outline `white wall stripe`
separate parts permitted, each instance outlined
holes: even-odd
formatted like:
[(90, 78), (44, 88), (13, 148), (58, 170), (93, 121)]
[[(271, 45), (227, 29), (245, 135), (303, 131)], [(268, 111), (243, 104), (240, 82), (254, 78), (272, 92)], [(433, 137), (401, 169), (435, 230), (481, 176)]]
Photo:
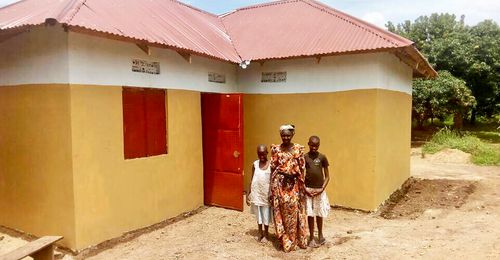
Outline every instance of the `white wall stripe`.
[[(379, 88), (411, 94), (412, 69), (389, 53), (374, 53), (323, 57), (319, 63), (316, 58), (308, 58), (268, 61), (262, 64), (253, 61), (247, 69), (241, 69), (237, 65), (201, 57), (193, 56), (191, 65), (173, 50), (153, 48), (150, 57), (134, 44), (63, 31), (61, 27), (39, 27), (30, 32), (20, 35), (0, 43), (0, 86), (27, 84), (76, 84), (126, 86), (194, 90), (204, 92), (277, 94), (284, 93), (316, 93)], [(132, 72), (132, 59), (160, 62), (160, 75)], [(286, 82), (270, 83), (261, 82), (262, 72), (287, 72)], [(226, 83), (216, 83), (207, 81), (210, 72), (226, 75)]]

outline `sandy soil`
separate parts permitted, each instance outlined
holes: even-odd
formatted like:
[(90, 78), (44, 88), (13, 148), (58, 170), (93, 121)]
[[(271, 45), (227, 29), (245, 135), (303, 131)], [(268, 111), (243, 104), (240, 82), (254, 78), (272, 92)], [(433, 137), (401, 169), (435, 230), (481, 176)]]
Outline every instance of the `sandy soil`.
[[(265, 244), (259, 243), (254, 239), (257, 233), (254, 216), (247, 210), (243, 213), (219, 208), (208, 208), (195, 215), (113, 247), (88, 259), (214, 259), (219, 258), (252, 259), (405, 259), (411, 258), (432, 259), (500, 259), (500, 187), (500, 167), (481, 167), (466, 163), (449, 162), (448, 158), (440, 159), (422, 158), (419, 149), (412, 149), (412, 174), (414, 178), (407, 187), (407, 192), (395, 198), (378, 212), (372, 213), (334, 209), (325, 224), (324, 233), (329, 242), (320, 248), (301, 250), (286, 254), (277, 249), (276, 241)], [(4, 247), (15, 247), (23, 243), (7, 235), (0, 233), (4, 238), (0, 243), (0, 253), (5, 252)], [(462, 157), (451, 152), (451, 156)]]
[(471, 161), (471, 154), (463, 152), (463, 151), (456, 149), (450, 149), (448, 148), (434, 154), (425, 154), (424, 157), (429, 159), (431, 162), (444, 163), (465, 164), (469, 164)]

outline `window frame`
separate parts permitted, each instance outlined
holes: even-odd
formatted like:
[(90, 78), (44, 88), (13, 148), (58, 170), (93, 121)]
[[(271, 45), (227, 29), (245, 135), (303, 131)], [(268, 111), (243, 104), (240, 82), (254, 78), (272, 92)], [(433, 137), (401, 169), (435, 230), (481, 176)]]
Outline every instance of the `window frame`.
[(164, 155), (168, 155), (168, 92), (164, 89), (143, 88), (133, 87), (128, 87), (122, 86), (122, 93), (123, 142), (123, 152), (125, 160), (151, 157)]

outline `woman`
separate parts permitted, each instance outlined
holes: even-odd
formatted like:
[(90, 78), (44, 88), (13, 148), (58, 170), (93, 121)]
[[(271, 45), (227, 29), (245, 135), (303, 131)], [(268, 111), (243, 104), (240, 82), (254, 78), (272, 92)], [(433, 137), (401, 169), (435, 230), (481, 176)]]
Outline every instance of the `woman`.
[(303, 146), (291, 142), (295, 132), (295, 127), (292, 125), (284, 125), (280, 127), (280, 134), (282, 141), (282, 145), (272, 145), (271, 148), (271, 204), (273, 208), (276, 232), (285, 252), (295, 250), (296, 246), (303, 248), (307, 248), (307, 238), (304, 187), (304, 171), (305, 167), (304, 150)]

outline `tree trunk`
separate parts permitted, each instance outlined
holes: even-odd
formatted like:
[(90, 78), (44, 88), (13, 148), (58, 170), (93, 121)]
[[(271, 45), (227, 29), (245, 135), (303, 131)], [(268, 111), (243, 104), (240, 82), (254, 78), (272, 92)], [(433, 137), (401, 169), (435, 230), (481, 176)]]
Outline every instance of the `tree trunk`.
[(460, 130), (461, 128), (462, 130), (463, 124), (463, 117), (461, 113), (460, 112), (456, 112), (454, 115), (454, 129)]
[(422, 130), (423, 128), (424, 120), (421, 118), (416, 117), (418, 118), (416, 118), (417, 124), (417, 128), (418, 130)]
[(474, 109), (472, 109), (471, 114), (470, 124), (473, 125), (475, 124), (476, 118), (476, 110)]

